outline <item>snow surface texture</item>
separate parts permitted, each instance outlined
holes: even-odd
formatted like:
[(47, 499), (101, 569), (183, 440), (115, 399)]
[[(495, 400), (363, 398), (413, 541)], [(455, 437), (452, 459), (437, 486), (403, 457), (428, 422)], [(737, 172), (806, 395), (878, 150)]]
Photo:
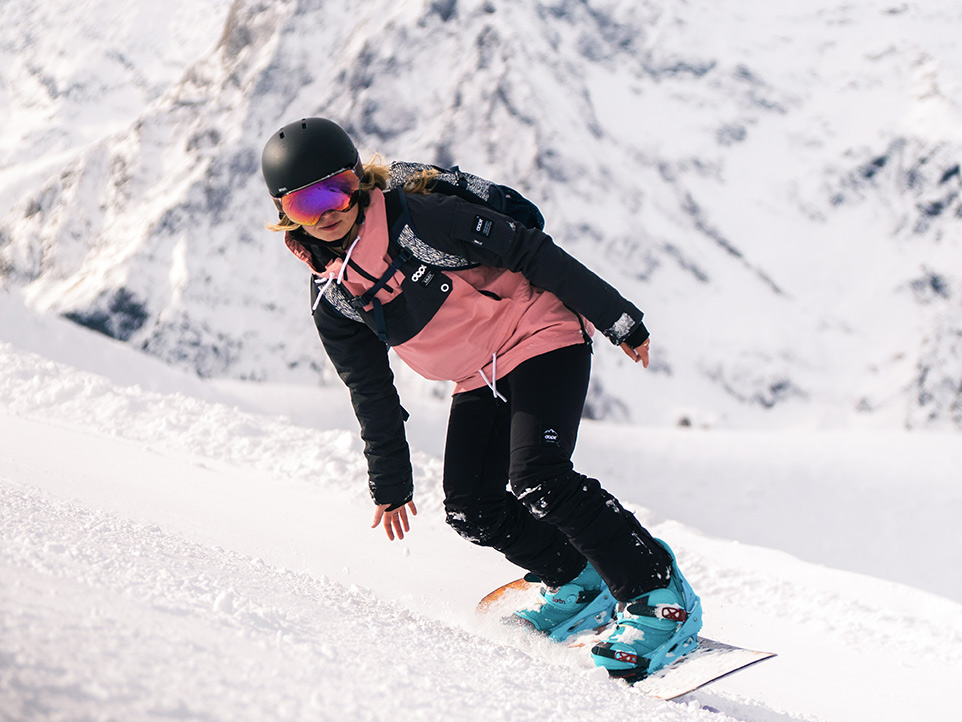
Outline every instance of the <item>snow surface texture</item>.
[[(755, 722), (953, 719), (957, 709), (955, 685), (962, 670), (962, 615), (957, 528), (961, 492), (957, 484), (938, 487), (929, 507), (918, 505), (916, 481), (909, 475), (884, 476), (885, 467), (930, 469), (958, 461), (954, 437), (933, 438), (920, 457), (917, 433), (822, 436), (793, 433), (658, 431), (586, 421), (578, 456), (579, 467), (604, 479), (656, 534), (670, 541), (705, 608), (706, 636), (779, 653), (778, 658), (672, 703), (658, 703), (590, 668), (582, 657), (473, 614), (478, 599), (519, 572), (493, 552), (466, 543), (442, 523), (438, 445), (445, 402), (420, 399), (411, 404), (419, 513), (405, 542), (391, 544), (371, 522), (364, 463), (344, 391), (203, 382), (62, 319), (35, 316), (14, 294), (0, 294), (0, 720), (440, 720), (742, 720)], [(797, 479), (819, 479), (808, 500), (778, 475), (787, 447)], [(944, 580), (956, 602), (895, 580)], [(912, 565), (878, 569), (878, 556), (905, 547)], [(629, 439), (647, 454), (641, 463), (625, 450)], [(828, 497), (830, 485), (869, 490)], [(892, 540), (882, 528), (886, 512), (899, 529)], [(831, 568), (837, 554), (851, 571)], [(880, 476), (888, 493), (870, 491)], [(800, 445), (818, 454), (791, 454)], [(293, 420), (314, 418), (319, 429)], [(627, 463), (613, 463), (613, 448)]]
[(623, 401), (635, 370), (619, 356), (599, 355), (588, 409), (592, 417), (711, 427), (918, 428), (958, 429), (962, 424), (962, 235), (959, 231), (962, 148), (962, 57), (957, 51), (962, 8), (955, 0), (908, 3), (867, 0), (746, 3), (739, 0), (606, 0), (521, 3), (498, 0), (366, 0), (345, 12), (326, 3), (289, 0), (170, 0), (162, 5), (115, 0), (3, 2), (0, 11), (0, 284), (24, 289), (29, 307), (62, 314), (204, 376), (337, 383), (308, 329), (305, 270), (263, 226), (274, 213), (259, 175), (259, 156), (267, 135), (292, 119), (313, 114), (333, 115), (352, 131), (363, 151), (395, 159), (451, 163), (516, 186), (543, 207), (553, 236), (643, 308), (653, 335), (653, 360), (643, 408)]

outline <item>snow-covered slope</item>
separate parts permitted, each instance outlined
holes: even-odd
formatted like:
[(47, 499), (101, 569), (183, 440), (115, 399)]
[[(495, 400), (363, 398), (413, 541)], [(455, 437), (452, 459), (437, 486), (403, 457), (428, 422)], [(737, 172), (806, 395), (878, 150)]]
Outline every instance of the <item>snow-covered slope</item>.
[[(961, 562), (956, 525), (962, 493), (943, 479), (941, 464), (958, 464), (952, 437), (929, 436), (923, 457), (912, 433), (850, 436), (851, 444), (790, 432), (703, 434), (585, 422), (578, 466), (603, 478), (660, 536), (670, 540), (706, 607), (706, 635), (778, 652), (780, 657), (674, 703), (657, 703), (600, 675), (576, 656), (474, 617), (476, 599), (518, 573), (495, 553), (467, 544), (442, 523), (437, 430), (444, 403), (422, 400), (412, 419), (417, 487), (420, 512), (405, 542), (390, 544), (370, 522), (363, 458), (343, 392), (243, 385), (211, 385), (163, 367), (122, 344), (55, 318), (39, 318), (8, 294), (0, 294), (3, 335), (0, 358), (0, 718), (18, 721), (90, 719), (329, 720), (571, 720), (621, 718), (757, 722), (952, 719), (956, 711), (954, 682), (962, 671), (962, 605), (918, 588), (926, 581), (952, 577)], [(834, 494), (820, 476), (833, 467), (854, 488), (884, 491)], [(915, 567), (876, 568), (876, 555), (903, 548)], [(907, 467), (912, 461), (919, 476), (877, 476), (887, 461)], [(936, 493), (930, 507), (919, 501), (918, 477), (929, 477)], [(884, 528), (883, 507), (898, 527), (896, 539)], [(637, 444), (646, 452), (644, 465), (626, 447)], [(319, 430), (293, 420), (324, 419)], [(948, 584), (944, 592), (962, 601), (962, 590)], [(283, 416), (254, 411), (273, 405)]]
[(120, 0), (103, 2), (6, 3), (0, 10), (0, 87), (8, 112), (0, 135), (0, 278), (7, 287), (24, 287), (29, 306), (62, 314), (203, 375), (290, 381), (331, 381), (304, 313), (305, 273), (262, 224), (272, 216), (259, 176), (258, 157), (266, 135), (292, 118), (320, 112), (343, 121), (367, 153), (460, 165), (519, 187), (545, 208), (549, 232), (646, 310), (655, 341), (652, 377), (641, 409), (620, 399), (635, 372), (615, 356), (599, 355), (590, 408), (594, 415), (675, 426), (960, 427), (960, 192), (962, 62), (955, 50), (962, 10), (947, 0), (917, 4), (824, 0), (799, 3), (609, 1), (516, 3), (499, 0), (371, 0), (344, 11), (321, 2), (171, 1), (156, 13)]

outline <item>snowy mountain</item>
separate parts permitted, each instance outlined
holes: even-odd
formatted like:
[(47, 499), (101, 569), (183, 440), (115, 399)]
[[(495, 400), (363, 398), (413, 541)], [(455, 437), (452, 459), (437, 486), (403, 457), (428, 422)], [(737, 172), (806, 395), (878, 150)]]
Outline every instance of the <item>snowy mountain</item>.
[[(0, 9), (0, 91), (7, 113), (0, 130), (0, 279), (36, 310), (62, 315), (203, 376), (328, 384), (332, 378), (307, 317), (305, 272), (263, 226), (273, 214), (259, 175), (259, 153), (268, 134), (292, 118), (323, 113), (344, 123), (368, 155), (456, 164), (517, 187), (543, 207), (551, 234), (645, 309), (655, 348), (640, 402), (630, 396), (639, 374), (614, 353), (599, 352), (589, 409), (593, 417), (712, 427), (805, 426), (957, 429), (962, 426), (961, 175), (962, 149), (962, 63), (955, 48), (962, 12), (956, 4), (821, 0), (793, 3), (608, 0), (513, 3), (502, 0), (372, 0), (346, 8), (304, 1), (173, 0), (164, 6), (109, 0), (98, 2), (5, 3)], [(423, 383), (417, 393), (447, 393)]]
[[(0, 293), (0, 328), (16, 330), (0, 343), (0, 717), (13, 722), (68, 720), (400, 720), (524, 721), (528, 720), (643, 719), (658, 722), (885, 722), (955, 719), (955, 686), (962, 670), (962, 547), (956, 543), (962, 495), (954, 476), (962, 460), (955, 436), (879, 431), (815, 433), (633, 428), (622, 424), (586, 421), (578, 455), (579, 467), (598, 476), (659, 536), (669, 540), (704, 604), (707, 636), (777, 652), (779, 657), (673, 702), (658, 702), (595, 671), (583, 657), (473, 614), (481, 596), (519, 573), (496, 553), (470, 545), (443, 524), (438, 443), (445, 402), (425, 399), (412, 417), (419, 512), (403, 542), (390, 543), (371, 522), (364, 463), (349, 406), (340, 390), (200, 380), (62, 319), (35, 315), (9, 294)], [(924, 484), (906, 472), (926, 459)], [(626, 439), (641, 439), (640, 448), (626, 451)]]

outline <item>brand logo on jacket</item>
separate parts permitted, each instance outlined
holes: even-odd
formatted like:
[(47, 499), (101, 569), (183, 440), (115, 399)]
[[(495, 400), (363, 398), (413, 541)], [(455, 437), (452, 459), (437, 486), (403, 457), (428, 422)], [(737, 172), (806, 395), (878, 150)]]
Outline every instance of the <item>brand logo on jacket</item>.
[(411, 277), (411, 280), (416, 283), (419, 283), (425, 287), (429, 286), (434, 277), (434, 273), (425, 265), (423, 263)]
[(490, 237), (491, 232), (494, 222), (479, 215), (475, 217), (474, 232), (487, 238)]

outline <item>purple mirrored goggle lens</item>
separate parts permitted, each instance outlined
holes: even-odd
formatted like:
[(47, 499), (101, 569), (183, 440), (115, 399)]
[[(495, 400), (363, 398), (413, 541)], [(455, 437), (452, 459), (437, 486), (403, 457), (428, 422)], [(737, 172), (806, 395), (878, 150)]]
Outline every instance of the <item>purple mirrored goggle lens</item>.
[(360, 182), (353, 169), (347, 170), (285, 195), (280, 198), (281, 208), (290, 220), (302, 226), (315, 226), (322, 216), (329, 211), (343, 212), (349, 209), (356, 203)]

